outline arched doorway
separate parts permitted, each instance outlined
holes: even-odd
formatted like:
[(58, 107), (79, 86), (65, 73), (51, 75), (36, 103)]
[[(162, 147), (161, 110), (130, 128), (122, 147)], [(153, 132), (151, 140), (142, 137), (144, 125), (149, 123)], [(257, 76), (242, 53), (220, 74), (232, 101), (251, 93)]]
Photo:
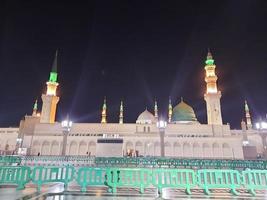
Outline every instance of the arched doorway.
[(171, 157), (172, 156), (172, 152), (171, 145), (169, 142), (165, 142), (165, 156), (167, 157)]
[(202, 149), (198, 143), (194, 143), (193, 146), (193, 157), (197, 158), (201, 158), (203, 156), (202, 151)]
[(159, 142), (155, 142), (154, 147), (154, 155), (157, 156), (161, 156), (160, 143)]
[(38, 153), (41, 153), (40, 148), (40, 142), (36, 140), (33, 142), (33, 143), (31, 151), (31, 155), (38, 155)]
[(134, 153), (134, 147), (132, 142), (128, 141), (127, 143), (126, 141), (125, 150), (126, 155), (131, 157), (134, 156), (135, 151)]
[(137, 141), (135, 145), (135, 152), (136, 156), (143, 156), (144, 154), (143, 150), (143, 146), (142, 142), (138, 141)]
[(41, 154), (42, 155), (49, 155), (50, 153), (50, 148), (49, 150), (50, 146), (50, 145), (48, 141), (44, 141), (42, 145)]
[(89, 142), (89, 147), (88, 152), (89, 150), (89, 155), (94, 156), (95, 156), (96, 152), (96, 143), (92, 141)]
[(72, 141), (70, 144), (69, 151), (69, 155), (77, 155), (77, 142), (76, 141)]
[(182, 149), (180, 144), (177, 142), (175, 142), (174, 145), (174, 151), (173, 155), (176, 157), (182, 157), (183, 155)]
[(213, 151), (213, 157), (216, 158), (222, 158), (222, 153), (220, 147), (218, 143), (213, 143), (212, 147)]
[(203, 157), (206, 158), (211, 158), (212, 157), (212, 153), (210, 145), (208, 143), (204, 143), (203, 146)]
[(191, 145), (188, 143), (186, 141), (183, 145), (183, 157), (189, 157), (189, 158), (193, 156), (192, 154)]
[(82, 141), (79, 143), (79, 151), (78, 155), (87, 155), (87, 151), (89, 153), (87, 150), (87, 146), (86, 142)]
[(146, 142), (145, 145), (145, 156), (154, 156), (154, 146), (152, 142)]
[(229, 145), (230, 144), (225, 143), (222, 145), (223, 151), (223, 157), (226, 158), (232, 158), (233, 156), (232, 150)]
[(59, 143), (57, 141), (53, 141), (51, 145), (51, 148), (50, 155), (59, 155)]

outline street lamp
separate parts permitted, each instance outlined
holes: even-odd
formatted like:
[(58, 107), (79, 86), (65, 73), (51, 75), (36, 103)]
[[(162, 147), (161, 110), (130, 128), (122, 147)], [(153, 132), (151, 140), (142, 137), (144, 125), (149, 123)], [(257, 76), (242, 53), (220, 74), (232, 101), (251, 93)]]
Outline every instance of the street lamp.
[(160, 138), (160, 145), (161, 149), (160, 156), (163, 157), (165, 156), (165, 150), (164, 139), (165, 131), (167, 124), (167, 122), (163, 120), (161, 120), (157, 122), (157, 127), (159, 128)]
[(22, 142), (22, 138), (18, 137), (16, 140), (16, 148), (15, 152), (18, 154), (20, 154), (20, 151)]
[(260, 130), (267, 129), (267, 122), (265, 122), (261, 120), (259, 121), (261, 122), (258, 122), (255, 124), (257, 129)]
[(267, 122), (263, 121), (260, 118), (260, 122), (257, 122), (255, 125), (257, 130), (258, 130), (262, 140), (263, 150), (263, 155), (266, 159), (267, 153), (267, 145), (266, 141), (267, 133)]
[(63, 142), (62, 146), (63, 144), (61, 155), (64, 156), (66, 155), (66, 151), (67, 137), (70, 132), (72, 125), (72, 121), (70, 121), (68, 115), (66, 119), (67, 120), (62, 121), (61, 125), (63, 130)]

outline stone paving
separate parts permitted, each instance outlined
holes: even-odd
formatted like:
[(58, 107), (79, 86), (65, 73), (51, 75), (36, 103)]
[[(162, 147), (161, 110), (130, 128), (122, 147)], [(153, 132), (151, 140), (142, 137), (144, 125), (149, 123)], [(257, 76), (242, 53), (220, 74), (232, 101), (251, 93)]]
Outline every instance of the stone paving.
[(39, 194), (36, 190), (36, 186), (35, 188), (34, 185), (29, 185), (23, 190), (18, 190), (14, 187), (9, 186), (1, 187), (0, 190), (0, 200), (73, 200), (71, 199), (78, 200), (129, 200), (150, 200), (155, 199), (159, 200), (164, 199), (201, 199), (205, 200), (209, 199), (226, 200), (231, 199), (240, 200), (251, 199), (256, 200), (260, 200), (267, 199), (267, 194), (263, 191), (257, 193), (257, 197), (253, 197), (245, 191), (238, 191), (243, 194), (240, 196), (233, 196), (227, 191), (222, 189), (216, 190), (209, 196), (204, 195), (203, 191), (193, 190), (193, 194), (189, 196), (185, 194), (183, 190), (175, 189), (164, 189), (162, 197), (159, 197), (155, 188), (150, 188), (146, 189), (144, 194), (140, 196), (139, 190), (132, 188), (119, 188), (117, 196), (107, 192), (107, 188), (103, 187), (88, 188), (88, 191), (84, 193), (80, 192), (78, 187), (69, 187), (68, 191), (64, 191), (63, 185), (57, 183), (44, 186)]
[(24, 190), (16, 190), (16, 188), (9, 188), (3, 187), (5, 188), (0, 188), (0, 199), (4, 200), (8, 200), (19, 199), (25, 196), (27, 196), (35, 193), (36, 191), (36, 189), (34, 188), (27, 188)]

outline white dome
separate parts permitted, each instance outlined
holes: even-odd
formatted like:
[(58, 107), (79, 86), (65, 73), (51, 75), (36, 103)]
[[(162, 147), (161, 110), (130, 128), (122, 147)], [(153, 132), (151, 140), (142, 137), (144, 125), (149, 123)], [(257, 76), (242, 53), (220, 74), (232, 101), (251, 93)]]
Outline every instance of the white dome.
[(141, 124), (149, 124), (156, 123), (157, 120), (156, 119), (154, 115), (146, 109), (146, 110), (139, 115), (136, 121), (136, 123)]

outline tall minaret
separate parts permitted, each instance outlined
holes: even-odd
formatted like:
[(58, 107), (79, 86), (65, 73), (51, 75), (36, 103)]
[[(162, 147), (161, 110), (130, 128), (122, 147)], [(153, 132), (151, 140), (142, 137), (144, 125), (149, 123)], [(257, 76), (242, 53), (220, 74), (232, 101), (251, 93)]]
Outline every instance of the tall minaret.
[(37, 100), (36, 98), (33, 108), (32, 116), (37, 116), (38, 104)]
[(58, 101), (59, 101), (59, 97), (57, 95), (56, 97), (57, 86), (59, 85), (57, 81), (57, 63), (58, 51), (56, 51), (56, 52), (50, 75), (48, 82), (46, 82), (47, 88), (46, 94), (42, 94), (42, 103), (43, 101), (42, 108), (40, 122), (43, 123), (54, 123), (55, 121), (56, 110)]
[(172, 110), (172, 106), (171, 99), (169, 96), (169, 100), (168, 111), (168, 122), (171, 123)]
[(123, 101), (121, 101), (120, 108), (119, 120), (119, 124), (123, 124)]
[(245, 102), (245, 113), (246, 119), (247, 129), (252, 129), (252, 125), (250, 113), (248, 105), (246, 99)]
[(101, 119), (101, 123), (107, 123), (107, 118), (106, 120), (107, 114), (106, 110), (107, 111), (106, 101), (106, 97), (105, 96), (104, 101), (102, 108)]
[(157, 102), (155, 99), (154, 108), (154, 115), (157, 121), (158, 121), (158, 109)]
[(246, 123), (242, 118), (241, 125), (243, 140), (243, 145), (247, 145), (248, 144), (248, 140), (246, 127)]
[(206, 74), (205, 78), (206, 86), (206, 93), (204, 94), (204, 98), (206, 102), (208, 124), (221, 125), (222, 125), (222, 119), (220, 101), (221, 96), (221, 92), (217, 90), (217, 76), (215, 72), (216, 64), (215, 66), (214, 61), (212, 57), (212, 54), (208, 50), (207, 58), (205, 62), (205, 66)]

